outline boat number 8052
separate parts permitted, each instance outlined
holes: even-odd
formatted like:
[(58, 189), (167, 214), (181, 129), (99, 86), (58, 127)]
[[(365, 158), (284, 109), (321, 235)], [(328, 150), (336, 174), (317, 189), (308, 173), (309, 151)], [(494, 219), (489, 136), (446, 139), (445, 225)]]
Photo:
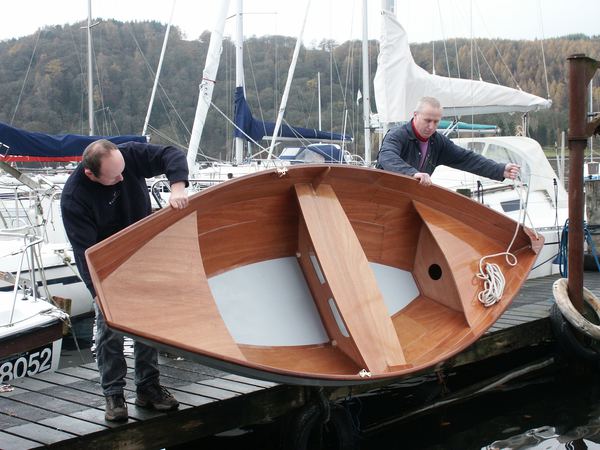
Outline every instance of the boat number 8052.
[(30, 353), (26, 353), (16, 357), (0, 362), (0, 383), (5, 383), (13, 379), (27, 376), (31, 376), (49, 370), (51, 367), (52, 353), (52, 347), (46, 347)]

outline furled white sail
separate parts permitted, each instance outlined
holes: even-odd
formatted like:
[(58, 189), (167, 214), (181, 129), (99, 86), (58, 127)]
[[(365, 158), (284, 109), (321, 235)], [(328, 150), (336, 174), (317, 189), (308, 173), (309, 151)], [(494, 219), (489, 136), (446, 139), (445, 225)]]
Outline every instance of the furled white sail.
[(430, 74), (415, 63), (411, 54), (405, 30), (392, 14), (382, 11), (382, 32), (380, 52), (378, 58), (378, 66), (374, 81), (375, 98), (380, 122), (386, 123), (410, 120), (419, 99), (424, 96), (436, 97), (442, 104), (445, 116), (454, 116), (508, 112), (522, 112), (550, 108), (551, 101), (516, 89), (481, 81), (444, 77)]

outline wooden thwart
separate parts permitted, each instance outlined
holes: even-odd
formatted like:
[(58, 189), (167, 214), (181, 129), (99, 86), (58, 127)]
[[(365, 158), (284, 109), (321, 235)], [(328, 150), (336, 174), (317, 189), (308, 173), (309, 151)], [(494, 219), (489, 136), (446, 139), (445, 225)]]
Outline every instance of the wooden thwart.
[[(311, 273), (307, 278), (330, 337), (335, 338), (338, 347), (359, 365), (368, 371), (381, 372), (406, 364), (403, 352), (381, 292), (361, 245), (332, 187), (327, 184), (319, 184), (316, 188), (310, 184), (295, 184), (295, 190), (302, 214), (300, 229), (300, 248), (302, 248), (303, 233), (307, 234), (306, 239), (313, 254), (312, 262), (306, 251), (299, 252), (303, 270), (321, 270), (323, 283)], [(337, 322), (335, 317), (334, 308), (340, 313)], [(345, 330), (340, 330), (340, 321), (344, 324)], [(318, 261), (319, 269), (314, 268), (315, 261)]]

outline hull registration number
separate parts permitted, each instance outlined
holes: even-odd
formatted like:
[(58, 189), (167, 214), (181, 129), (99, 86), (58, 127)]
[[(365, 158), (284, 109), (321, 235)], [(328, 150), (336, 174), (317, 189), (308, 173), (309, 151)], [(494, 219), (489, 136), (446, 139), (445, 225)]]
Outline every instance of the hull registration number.
[(0, 383), (6, 383), (16, 378), (30, 376), (50, 370), (52, 367), (53, 346), (51, 344), (29, 351), (14, 355), (10, 357), (0, 361)]

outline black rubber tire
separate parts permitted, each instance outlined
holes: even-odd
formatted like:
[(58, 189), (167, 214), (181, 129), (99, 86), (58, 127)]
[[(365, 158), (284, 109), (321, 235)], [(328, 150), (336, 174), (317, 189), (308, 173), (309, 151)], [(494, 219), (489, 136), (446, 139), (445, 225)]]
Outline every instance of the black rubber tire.
[(550, 319), (553, 332), (561, 348), (565, 354), (570, 355), (574, 354), (579, 358), (592, 364), (600, 370), (600, 353), (594, 349), (586, 346), (575, 336), (571, 324), (565, 319), (557, 305), (553, 304), (550, 310)]
[(350, 412), (339, 405), (330, 405), (329, 422), (323, 423), (323, 411), (321, 406), (317, 404), (309, 404), (298, 411), (292, 419), (283, 440), (284, 444), (283, 448), (287, 450), (309, 450), (324, 449), (347, 450), (357, 450), (359, 446), (359, 437), (356, 431)]

